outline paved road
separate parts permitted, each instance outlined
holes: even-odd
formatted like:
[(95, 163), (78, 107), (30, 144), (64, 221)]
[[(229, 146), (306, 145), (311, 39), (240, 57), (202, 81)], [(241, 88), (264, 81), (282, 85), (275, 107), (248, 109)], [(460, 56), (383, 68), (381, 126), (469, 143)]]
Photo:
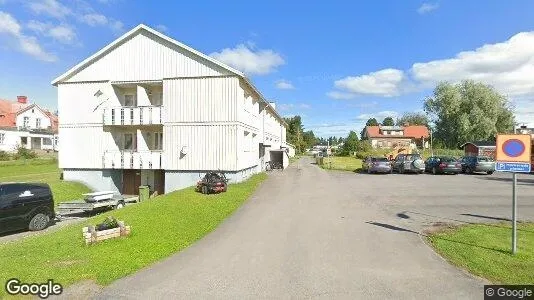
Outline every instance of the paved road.
[[(281, 173), (273, 173), (248, 202), (211, 234), (184, 251), (133, 275), (120, 280), (103, 290), (97, 299), (158, 299), (165, 298), (188, 299), (397, 299), (482, 299), (483, 280), (471, 276), (449, 265), (424, 244), (417, 232), (427, 224), (438, 221), (485, 221), (508, 217), (510, 186), (503, 176), (492, 175), (490, 180), (482, 176), (372, 175), (325, 171), (312, 164), (310, 159), (306, 158)], [(534, 207), (532, 199), (534, 184), (523, 181), (519, 192), (530, 197), (520, 197), (521, 202), (530, 204), (520, 206), (523, 216), (534, 217)], [(426, 196), (429, 190), (433, 197)]]

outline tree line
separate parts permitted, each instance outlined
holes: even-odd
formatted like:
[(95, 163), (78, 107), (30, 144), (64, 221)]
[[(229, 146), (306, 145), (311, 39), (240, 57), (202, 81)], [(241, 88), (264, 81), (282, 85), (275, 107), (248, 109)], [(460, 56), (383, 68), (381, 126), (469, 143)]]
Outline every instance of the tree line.
[[(438, 84), (435, 88), (432, 95), (426, 98), (423, 105), (423, 112), (407, 112), (395, 120), (392, 116), (387, 116), (380, 122), (375, 118), (369, 118), (364, 126), (376, 126), (381, 125), (386, 126), (421, 125), (426, 126), (433, 132), (433, 144), (435, 148), (442, 148), (457, 149), (461, 144), (471, 141), (495, 141), (496, 134), (513, 132), (515, 122), (512, 103), (490, 85), (470, 80), (465, 80), (458, 83), (443, 82)], [(315, 145), (337, 145), (343, 143), (341, 151), (344, 155), (359, 151), (366, 151), (370, 148), (370, 144), (365, 142), (364, 127), (358, 135), (353, 129), (346, 138), (340, 137), (319, 138), (315, 136), (312, 130), (304, 131), (300, 115), (285, 119), (289, 126), (287, 130), (287, 141), (297, 147), (296, 151), (300, 153)]]

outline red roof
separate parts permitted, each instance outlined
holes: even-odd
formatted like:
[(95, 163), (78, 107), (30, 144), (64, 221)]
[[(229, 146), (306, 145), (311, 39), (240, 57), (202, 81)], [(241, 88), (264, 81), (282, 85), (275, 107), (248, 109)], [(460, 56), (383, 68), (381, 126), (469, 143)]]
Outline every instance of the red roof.
[[(35, 104), (21, 103), (16, 101), (12, 101), (0, 99), (0, 127), (16, 127), (16, 115), (33, 106), (37, 106), (40, 110), (40, 107)], [(58, 117), (50, 111), (41, 109), (50, 120), (52, 125), (52, 130), (57, 131), (58, 125)]]
[(385, 137), (390, 138), (400, 138), (405, 137), (418, 139), (422, 137), (427, 138), (429, 137), (429, 132), (427, 127), (423, 125), (413, 125), (409, 126), (404, 126), (400, 127), (403, 131), (403, 135), (385, 135), (380, 132), (381, 126), (366, 126), (365, 129), (369, 138)]

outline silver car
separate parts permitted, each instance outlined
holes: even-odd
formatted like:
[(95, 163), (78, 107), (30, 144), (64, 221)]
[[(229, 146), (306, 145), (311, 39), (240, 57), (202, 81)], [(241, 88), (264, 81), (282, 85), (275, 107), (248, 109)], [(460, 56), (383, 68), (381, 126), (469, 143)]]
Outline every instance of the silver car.
[(396, 171), (401, 174), (408, 173), (408, 172), (413, 173), (421, 174), (425, 172), (425, 164), (420, 154), (398, 154), (393, 163), (393, 171)]
[(363, 161), (362, 166), (363, 171), (369, 173), (369, 174), (374, 173), (391, 173), (392, 170), (390, 161), (387, 158), (383, 157), (368, 157)]

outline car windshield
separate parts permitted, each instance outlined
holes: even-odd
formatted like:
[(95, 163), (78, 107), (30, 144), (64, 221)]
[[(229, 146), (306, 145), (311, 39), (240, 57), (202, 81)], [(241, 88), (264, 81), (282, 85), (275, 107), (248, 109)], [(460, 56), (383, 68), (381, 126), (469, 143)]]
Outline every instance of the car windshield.
[(380, 157), (376, 157), (378, 158), (372, 158), (372, 161), (375, 162), (388, 162), (388, 159), (386, 158)]
[(421, 156), (417, 154), (413, 155), (406, 155), (406, 160), (412, 160), (421, 159)]
[(441, 157), (440, 160), (442, 162), (456, 162), (457, 160), (455, 158), (451, 157)]

